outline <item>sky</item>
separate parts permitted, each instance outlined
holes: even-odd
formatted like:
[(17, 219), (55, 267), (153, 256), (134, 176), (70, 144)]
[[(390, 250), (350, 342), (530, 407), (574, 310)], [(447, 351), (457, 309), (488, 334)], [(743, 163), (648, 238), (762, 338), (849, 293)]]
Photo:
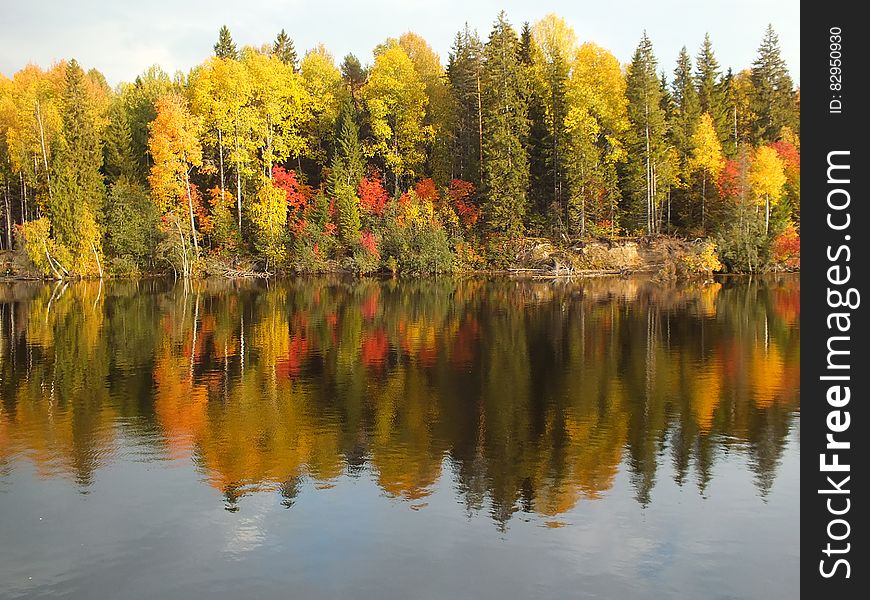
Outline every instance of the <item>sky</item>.
[(339, 61), (351, 51), (365, 64), (372, 62), (372, 49), (383, 40), (410, 30), (424, 36), (445, 63), (455, 34), (466, 22), (486, 39), (498, 11), (504, 9), (509, 20), (518, 30), (524, 21), (532, 23), (551, 12), (560, 15), (575, 29), (579, 41), (592, 41), (610, 50), (623, 63), (628, 62), (644, 30), (651, 36), (660, 69), (671, 75), (680, 48), (685, 45), (694, 58), (708, 31), (721, 67), (737, 70), (750, 67), (768, 23), (772, 24), (780, 39), (780, 46), (794, 81), (800, 82), (799, 0), (623, 0), (619, 2), (603, 0), (502, 0), (495, 2), (487, 0), (369, 0), (352, 2), (344, 0), (0, 0), (0, 72), (9, 77), (30, 62), (46, 67), (61, 59), (76, 58), (86, 70), (93, 67), (103, 72), (111, 85), (132, 80), (149, 66), (159, 64), (166, 72), (187, 71), (211, 54), (220, 26), (227, 24), (238, 46), (269, 43), (283, 27), (293, 40), (299, 55), (322, 41)]

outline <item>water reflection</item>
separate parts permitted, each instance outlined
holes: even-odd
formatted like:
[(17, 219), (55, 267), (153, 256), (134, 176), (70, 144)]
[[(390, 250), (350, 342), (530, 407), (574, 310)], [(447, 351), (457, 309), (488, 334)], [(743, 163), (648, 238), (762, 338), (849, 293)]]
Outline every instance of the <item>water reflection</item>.
[(30, 461), (42, 478), (68, 477), (85, 493), (102, 467), (127, 460), (193, 460), (206, 483), (221, 491), (228, 510), (244, 510), (247, 495), (267, 491), (292, 508), (300, 493), (315, 494), (344, 475), (374, 478), (383, 493), (422, 511), (437, 486), (450, 486), (469, 512), (488, 511), (500, 528), (518, 511), (536, 513), (552, 524), (581, 501), (598, 499), (611, 488), (620, 469), (629, 471), (635, 500), (644, 506), (654, 501), (657, 474), (666, 460), (677, 484), (695, 486), (703, 495), (716, 473), (716, 460), (726, 453), (745, 455), (759, 495), (767, 495), (799, 407), (799, 278), (785, 276), (762, 280), (724, 280), (713, 285), (665, 289), (636, 278), (567, 282), (497, 280), (351, 281), (323, 278), (272, 283), (209, 281), (184, 285), (161, 281), (1, 286), (0, 296), (0, 474), (10, 472), (19, 460)]

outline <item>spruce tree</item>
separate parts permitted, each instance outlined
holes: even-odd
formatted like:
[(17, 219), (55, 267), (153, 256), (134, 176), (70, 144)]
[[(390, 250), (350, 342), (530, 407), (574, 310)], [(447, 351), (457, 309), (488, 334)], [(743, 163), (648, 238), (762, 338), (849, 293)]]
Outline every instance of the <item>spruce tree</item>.
[(298, 69), (297, 59), (298, 59), (293, 42), (286, 33), (284, 29), (282, 29), (273, 44), (272, 50), (272, 54), (278, 58), (283, 64), (291, 66), (295, 73)]
[(656, 213), (660, 204), (662, 190), (658, 184), (657, 169), (666, 159), (666, 146), (665, 142), (666, 124), (665, 114), (662, 108), (662, 96), (661, 83), (657, 74), (657, 63), (651, 42), (645, 32), (628, 68), (626, 88), (630, 126), (628, 138), (628, 152), (627, 177), (625, 181), (631, 222), (642, 227), (649, 233), (653, 233), (658, 220)]
[(340, 237), (345, 244), (350, 245), (359, 239), (360, 221), (359, 200), (357, 194), (357, 188), (364, 175), (365, 161), (359, 139), (358, 127), (354, 121), (352, 107), (347, 102), (342, 108), (339, 129), (329, 182), (331, 192), (336, 202), (337, 218)]
[(105, 142), (103, 151), (104, 159), (104, 172), (108, 181), (113, 182), (122, 177), (131, 181), (136, 179), (137, 167), (133, 153), (132, 135), (128, 116), (120, 99), (116, 98), (109, 107), (109, 120), (105, 135)]
[[(673, 108), (670, 118), (669, 128), (671, 133), (671, 139), (678, 156), (679, 164), (679, 177), (684, 182), (688, 182), (690, 178), (689, 160), (692, 152), (692, 137), (701, 114), (699, 101), (694, 77), (692, 71), (692, 61), (685, 46), (681, 50), (677, 60), (677, 64), (673, 74), (674, 78), (671, 86), (673, 102)], [(671, 204), (675, 206), (674, 215), (685, 218), (692, 208), (690, 198), (692, 194), (691, 185), (672, 191)]]
[(454, 111), (452, 177), (473, 182), (478, 189), (481, 184), (483, 123), (482, 106), (482, 89), (483, 47), (477, 34), (466, 25), (464, 30), (456, 35), (449, 57), (447, 69), (447, 76), (450, 86)]
[(691, 149), (691, 137), (701, 112), (699, 100), (692, 72), (692, 61), (685, 46), (683, 46), (678, 57), (673, 80), (671, 86), (674, 109), (671, 127), (672, 137), (675, 146), (680, 155), (681, 160), (686, 161)]
[(352, 54), (347, 54), (344, 58), (340, 68), (341, 74), (350, 94), (356, 116), (359, 117), (360, 92), (367, 79), (367, 71), (361, 64), (358, 58)]
[(47, 207), (56, 239), (70, 251), (72, 262), (67, 267), (78, 272), (97, 272), (97, 264), (91, 264), (91, 251), (96, 254), (100, 246), (100, 235), (97, 224), (102, 214), (105, 190), (101, 169), (103, 164), (103, 149), (96, 106), (88, 91), (85, 74), (75, 59), (67, 64), (63, 93), (63, 124), (64, 150), (55, 162), (55, 185), (53, 197)]
[(523, 220), (527, 207), (527, 194), (529, 179), (529, 167), (527, 155), (522, 142), (528, 135), (528, 123), (523, 69), (519, 61), (519, 39), (502, 11), (498, 17), (484, 50), (483, 91), (484, 150), (483, 185), (486, 196), (484, 213), (491, 231), (514, 237), (521, 235), (524, 227)]
[(793, 85), (786, 64), (781, 55), (778, 36), (769, 24), (752, 69), (753, 98), (752, 105), (756, 118), (753, 129), (754, 143), (758, 145), (778, 140), (782, 127), (788, 126), (795, 130), (798, 121), (795, 106)]
[(238, 52), (229, 30), (224, 24), (220, 29), (218, 42), (214, 46), (215, 55), (219, 58), (234, 60), (238, 59)]
[(529, 131), (528, 136), (524, 142), (529, 159), (529, 195), (530, 205), (541, 215), (546, 215), (553, 199), (552, 192), (552, 179), (548, 167), (550, 147), (545, 106), (540, 90), (532, 83), (532, 75), (534, 43), (529, 23), (525, 22), (520, 37), (519, 59), (526, 73), (529, 84), (527, 88), (526, 101), (528, 109)]
[(724, 104), (723, 91), (721, 80), (721, 69), (715, 56), (709, 34), (705, 34), (704, 40), (696, 61), (697, 67), (695, 78), (698, 92), (698, 99), (701, 113), (707, 113), (711, 115), (720, 141), (726, 140), (728, 136), (727, 116)]

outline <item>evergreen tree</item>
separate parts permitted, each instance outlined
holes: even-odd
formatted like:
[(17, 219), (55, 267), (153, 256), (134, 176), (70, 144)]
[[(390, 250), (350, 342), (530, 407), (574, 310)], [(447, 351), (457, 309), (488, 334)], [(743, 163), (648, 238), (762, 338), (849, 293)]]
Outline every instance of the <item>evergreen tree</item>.
[(353, 117), (353, 109), (349, 104), (345, 104), (341, 111), (340, 124), (329, 182), (332, 195), (335, 198), (339, 231), (342, 241), (349, 245), (357, 241), (359, 236), (360, 222), (359, 200), (357, 196), (357, 188), (364, 175), (365, 161), (359, 139), (359, 132)]
[(685, 219), (691, 210), (691, 200), (692, 190), (688, 183), (690, 179), (689, 162), (692, 150), (692, 137), (701, 114), (698, 96), (692, 69), (692, 61), (684, 45), (679, 54), (671, 86), (673, 102), (673, 108), (670, 114), (669, 127), (674, 148), (678, 158), (678, 168), (675, 174), (684, 185), (673, 191), (671, 200), (676, 209), (674, 212)]
[(282, 29), (273, 44), (272, 50), (272, 54), (278, 58), (283, 64), (291, 66), (294, 72), (298, 72), (298, 59), (293, 42), (286, 33), (284, 29)]
[(238, 52), (235, 44), (231, 36), (229, 29), (225, 25), (220, 28), (218, 41), (214, 46), (214, 54), (219, 58), (234, 60), (238, 60)]
[(526, 211), (529, 170), (528, 159), (522, 142), (528, 135), (527, 107), (525, 101), (525, 84), (522, 67), (519, 61), (519, 40), (502, 11), (498, 17), (484, 50), (485, 60), (483, 77), (484, 83), (484, 154), (483, 183), (486, 194), (485, 214), (491, 231), (514, 236), (522, 235), (523, 221)]
[(720, 141), (725, 141), (728, 137), (727, 116), (724, 101), (720, 67), (714, 53), (711, 40), (709, 34), (705, 34), (704, 40), (696, 61), (697, 67), (695, 77), (698, 94), (698, 100), (701, 112), (710, 114)]
[(674, 106), (671, 128), (672, 139), (681, 159), (685, 163), (691, 150), (691, 138), (701, 112), (699, 100), (692, 74), (692, 61), (684, 45), (678, 57), (673, 80), (671, 87)]
[(471, 30), (466, 23), (464, 30), (456, 35), (449, 57), (447, 72), (454, 108), (452, 141), (454, 146), (452, 173), (453, 178), (471, 181), (479, 188), (481, 183), (483, 126), (482, 101), (482, 89), (483, 47), (477, 33)]
[(525, 22), (520, 37), (519, 58), (530, 83), (527, 88), (526, 101), (528, 109), (529, 133), (524, 143), (529, 157), (529, 197), (531, 206), (541, 215), (546, 215), (552, 198), (552, 177), (548, 175), (548, 156), (550, 147), (544, 102), (540, 90), (532, 83), (534, 43), (530, 26)]
[(665, 113), (662, 108), (662, 96), (661, 83), (657, 74), (657, 63), (650, 40), (645, 32), (629, 66), (626, 87), (630, 127), (628, 142), (629, 157), (625, 182), (631, 221), (635, 224), (641, 226), (649, 233), (654, 233), (658, 221), (657, 212), (661, 202), (662, 189), (658, 183), (657, 168), (667, 160), (665, 143), (666, 125)]
[(561, 17), (551, 14), (536, 22), (532, 30), (534, 43), (534, 78), (530, 83), (538, 89), (542, 99), (546, 115), (547, 141), (546, 155), (549, 184), (548, 196), (558, 211), (556, 215), (558, 222), (564, 225), (569, 221), (568, 208), (569, 192), (566, 177), (565, 159), (567, 139), (565, 127), (565, 119), (568, 113), (568, 105), (566, 97), (566, 87), (576, 47), (576, 36), (573, 30)]
[(721, 80), (720, 87), (727, 132), (726, 138), (723, 142), (723, 151), (727, 157), (732, 158), (737, 155), (739, 141), (738, 137), (737, 120), (738, 109), (734, 83), (734, 75), (730, 67)]
[(365, 83), (367, 78), (367, 71), (361, 64), (358, 58), (352, 54), (348, 54), (344, 58), (340, 68), (342, 77), (349, 91), (356, 117), (359, 118), (360, 90)]
[(101, 169), (103, 164), (102, 142), (98, 122), (101, 116), (89, 92), (85, 74), (77, 62), (73, 60), (67, 64), (63, 95), (63, 132), (65, 143), (64, 150), (55, 162), (55, 175), (56, 185), (48, 209), (56, 239), (70, 252), (72, 264), (66, 266), (80, 273), (96, 272), (99, 267), (99, 259), (92, 264), (91, 251), (96, 256), (100, 247), (100, 235), (97, 223), (102, 213), (105, 190)]
[(756, 117), (753, 129), (754, 143), (761, 144), (776, 141), (783, 126), (788, 126), (795, 130), (798, 121), (795, 106), (795, 95), (792, 82), (785, 62), (781, 56), (778, 36), (769, 24), (752, 69), (753, 98), (752, 105)]
[(105, 134), (105, 141), (103, 150), (104, 160), (104, 172), (108, 181), (113, 182), (122, 177), (132, 180), (137, 176), (137, 166), (133, 157), (131, 128), (127, 114), (119, 98), (115, 98), (109, 108), (109, 122)]

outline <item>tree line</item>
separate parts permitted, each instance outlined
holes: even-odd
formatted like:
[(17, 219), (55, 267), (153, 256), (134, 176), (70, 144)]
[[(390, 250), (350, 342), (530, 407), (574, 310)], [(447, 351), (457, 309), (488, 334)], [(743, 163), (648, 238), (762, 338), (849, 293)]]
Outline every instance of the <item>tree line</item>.
[(628, 65), (594, 42), (580, 43), (566, 21), (552, 14), (517, 31), (501, 12), (485, 41), (467, 25), (456, 35), (445, 66), (424, 39), (411, 31), (376, 46), (370, 65), (350, 53), (338, 65), (324, 45), (299, 55), (284, 29), (270, 45), (238, 48), (226, 26), (221, 29), (212, 55), (189, 72), (171, 76), (156, 66), (113, 89), (97, 69), (86, 71), (73, 59), (45, 69), (29, 64), (10, 79), (0, 76), (0, 184), (3, 204), (0, 240), (4, 249), (24, 249), (38, 269), (54, 277), (163, 270), (190, 277), (222, 265), (250, 265), (268, 272), (342, 267), (362, 273), (383, 269), (412, 273), (446, 272), (500, 263), (511, 243), (522, 236), (543, 236), (567, 242), (579, 237), (671, 234), (715, 240), (721, 257), (733, 270), (754, 271), (791, 260), (799, 250), (799, 92), (791, 80), (773, 28), (768, 27), (751, 67), (736, 73), (719, 65), (708, 34), (694, 59), (684, 46), (672, 72), (661, 66), (645, 32)]

